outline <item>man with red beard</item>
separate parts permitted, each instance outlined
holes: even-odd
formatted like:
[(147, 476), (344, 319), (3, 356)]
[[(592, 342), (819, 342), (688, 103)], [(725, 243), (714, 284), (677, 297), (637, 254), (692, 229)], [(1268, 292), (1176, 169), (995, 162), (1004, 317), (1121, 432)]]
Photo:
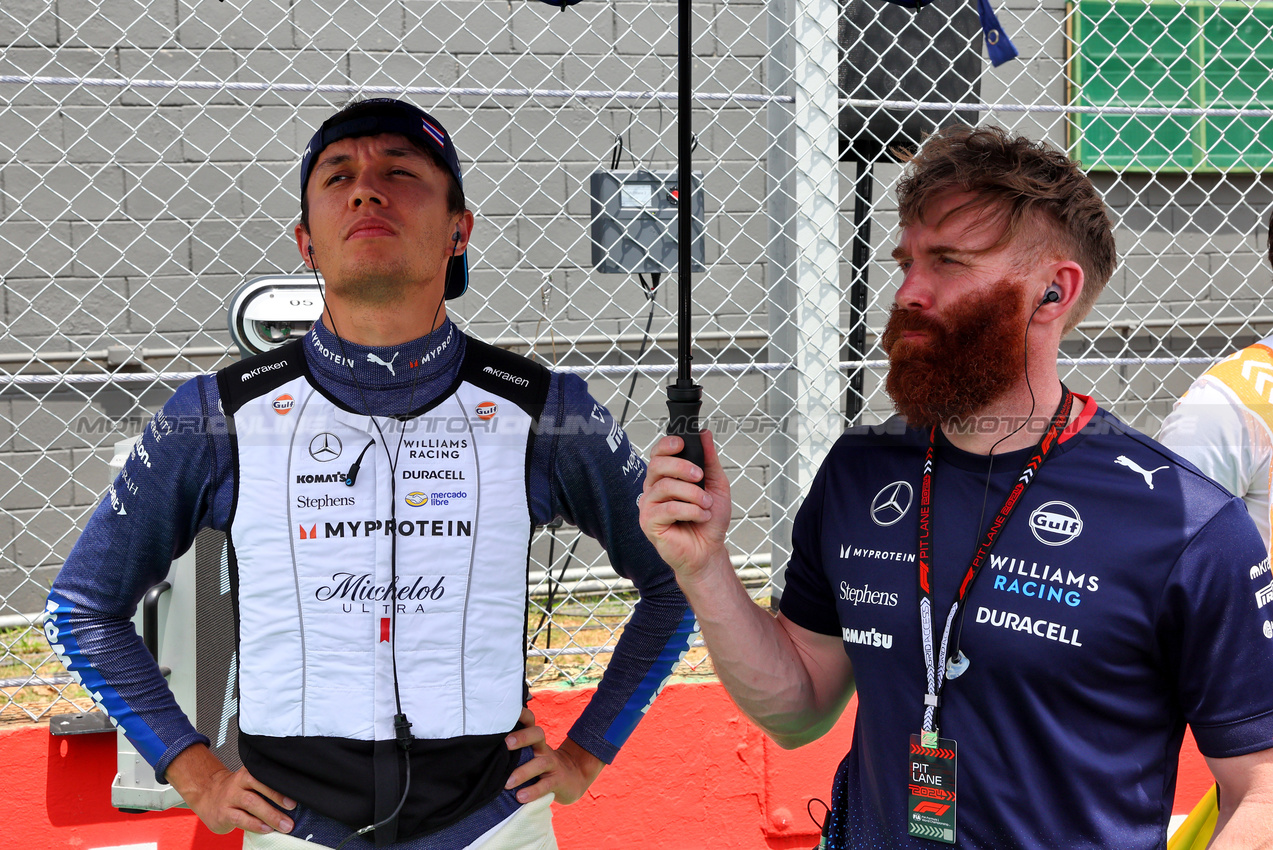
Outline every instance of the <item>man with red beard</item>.
[(1167, 839), (1182, 735), (1188, 723), (1221, 789), (1215, 848), (1273, 846), (1273, 587), (1262, 543), (1242, 504), (1177, 456), (1061, 384), (1057, 367), (1060, 340), (1086, 315), (1115, 268), (1113, 235), (1105, 206), (1078, 165), (1051, 148), (991, 127), (941, 130), (911, 160), (898, 190), (901, 237), (893, 253), (903, 277), (882, 343), (891, 358), (886, 387), (900, 415), (883, 426), (850, 429), (826, 457), (797, 516), (779, 616), (755, 606), (733, 572), (724, 538), (731, 513), (728, 482), (706, 431), (704, 469), (676, 457), (682, 440), (664, 437), (650, 462), (641, 509), (642, 525), (691, 602), (721, 679), (741, 709), (783, 747), (803, 746), (831, 728), (855, 690), (859, 696), (853, 744), (837, 772), (823, 840), (828, 848), (930, 848), (942, 844), (984, 848), (1161, 848)]

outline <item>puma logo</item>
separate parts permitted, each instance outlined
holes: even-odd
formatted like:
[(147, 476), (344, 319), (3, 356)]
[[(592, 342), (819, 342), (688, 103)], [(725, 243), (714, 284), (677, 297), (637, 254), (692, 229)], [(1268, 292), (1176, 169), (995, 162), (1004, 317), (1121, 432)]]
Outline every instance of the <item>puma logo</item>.
[(1120, 465), (1127, 467), (1142, 476), (1150, 490), (1154, 489), (1152, 477), (1156, 472), (1169, 468), (1169, 466), (1164, 465), (1151, 470), (1145, 470), (1136, 463), (1124, 455), (1121, 455), (1116, 458), (1115, 462)]
[(395, 351), (389, 362), (386, 362), (374, 353), (367, 353), (367, 361), (381, 365), (387, 368), (395, 378), (396, 374), (393, 363), (400, 352)]

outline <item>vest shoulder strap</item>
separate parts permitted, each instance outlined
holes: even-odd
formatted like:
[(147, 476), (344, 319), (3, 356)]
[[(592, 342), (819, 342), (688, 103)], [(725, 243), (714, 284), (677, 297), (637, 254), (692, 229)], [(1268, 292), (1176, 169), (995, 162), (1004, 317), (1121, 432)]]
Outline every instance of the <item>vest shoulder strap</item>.
[(465, 381), (511, 400), (537, 421), (547, 398), (551, 373), (546, 367), (520, 355), (496, 347), (472, 337), (467, 337), (464, 362), (461, 368), (460, 378)]
[(304, 355), (302, 340), (294, 340), (265, 353), (247, 358), (224, 368), (215, 373), (224, 413), (229, 417), (239, 410), (245, 403), (305, 374)]

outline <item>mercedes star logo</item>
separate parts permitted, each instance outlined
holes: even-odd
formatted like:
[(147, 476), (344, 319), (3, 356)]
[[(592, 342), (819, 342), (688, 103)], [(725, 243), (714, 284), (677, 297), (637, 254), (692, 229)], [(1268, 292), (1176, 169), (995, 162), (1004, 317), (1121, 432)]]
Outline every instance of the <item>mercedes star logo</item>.
[(342, 443), (336, 435), (329, 432), (323, 432), (313, 437), (309, 444), (309, 453), (314, 460), (321, 462), (332, 461), (340, 456), (342, 449)]
[(911, 504), (913, 496), (912, 486), (907, 481), (899, 480), (887, 485), (878, 492), (874, 498), (871, 507), (871, 518), (879, 526), (890, 526), (901, 520), (907, 513)]

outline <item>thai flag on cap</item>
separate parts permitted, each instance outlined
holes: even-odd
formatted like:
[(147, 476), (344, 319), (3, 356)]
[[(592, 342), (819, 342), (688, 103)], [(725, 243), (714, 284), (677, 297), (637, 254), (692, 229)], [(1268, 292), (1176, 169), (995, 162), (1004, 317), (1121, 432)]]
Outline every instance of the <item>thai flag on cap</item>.
[(423, 129), (434, 139), (441, 148), (445, 148), (446, 144), (445, 134), (440, 129), (433, 125), (426, 119), (421, 118)]

